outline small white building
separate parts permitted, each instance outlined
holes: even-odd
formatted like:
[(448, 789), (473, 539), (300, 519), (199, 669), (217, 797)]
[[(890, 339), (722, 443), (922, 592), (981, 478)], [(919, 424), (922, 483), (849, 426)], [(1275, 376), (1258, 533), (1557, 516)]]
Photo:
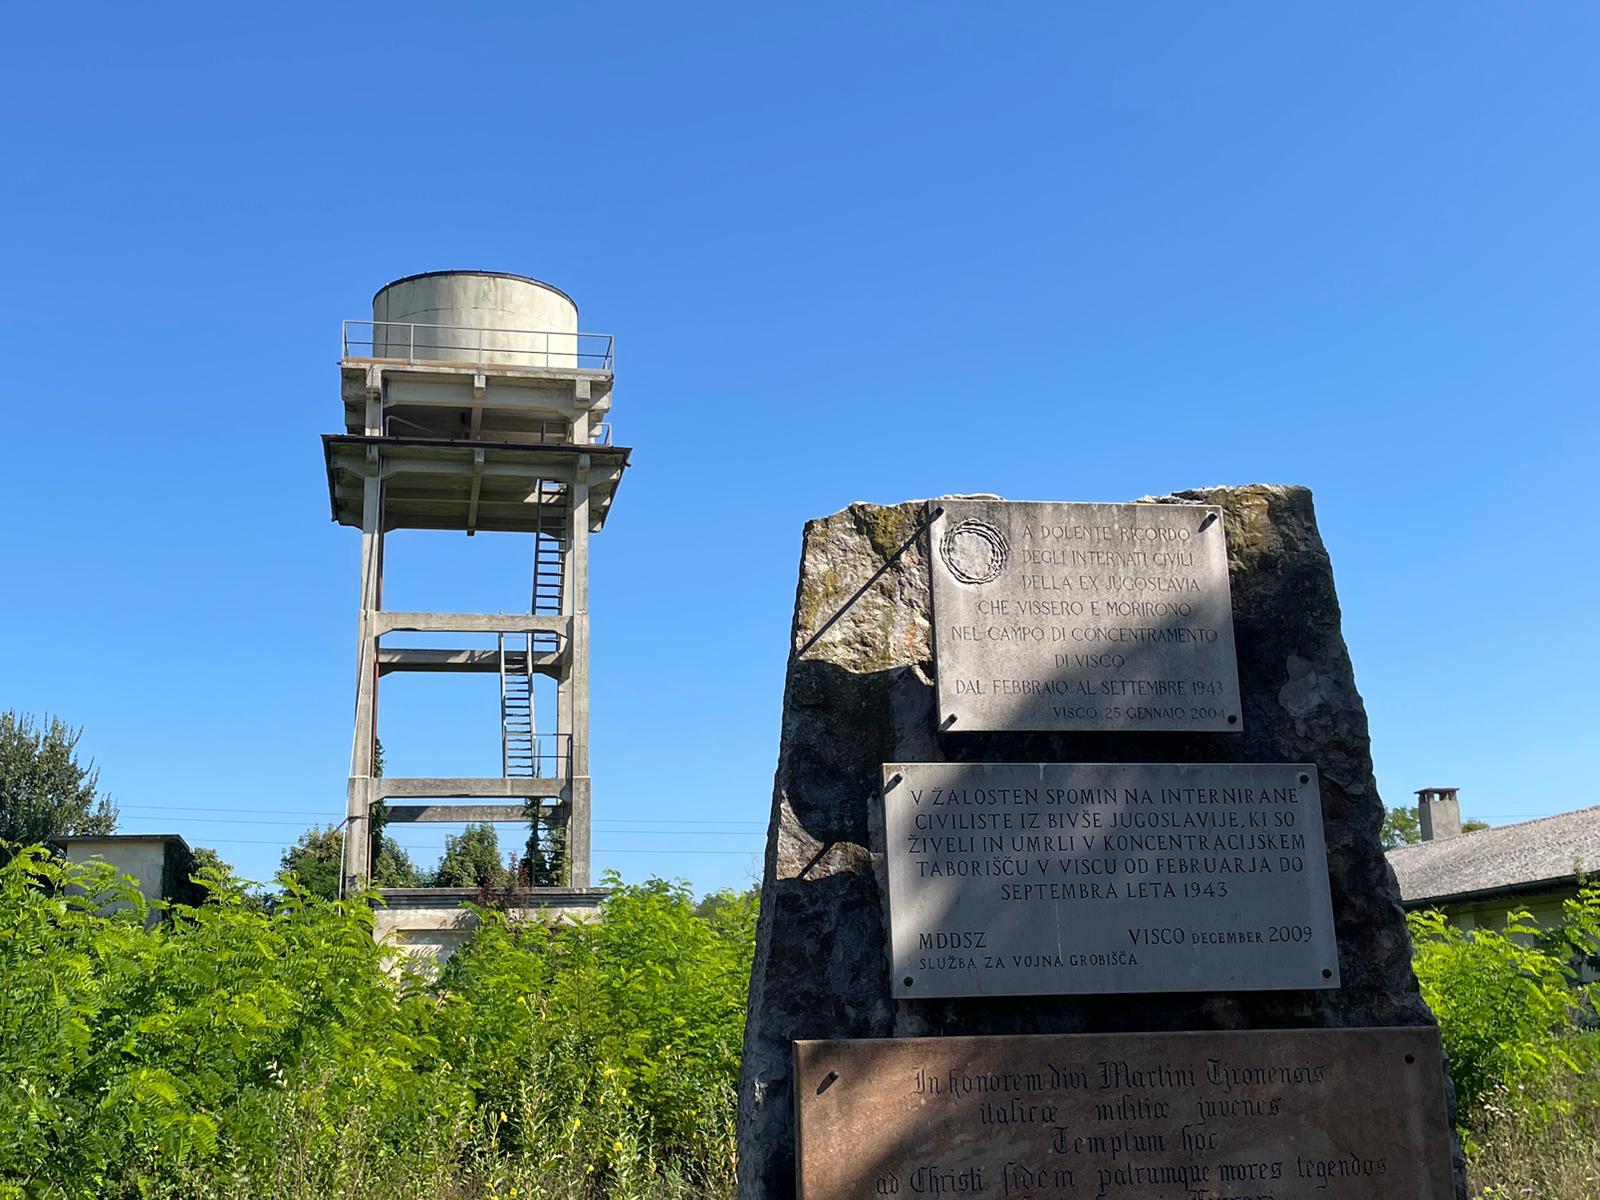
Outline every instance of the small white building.
[(146, 900), (153, 903), (185, 898), (193, 865), (193, 851), (180, 834), (147, 834), (69, 835), (50, 839), (50, 843), (68, 862), (77, 863), (99, 860), (109, 863), (119, 874), (133, 877)]

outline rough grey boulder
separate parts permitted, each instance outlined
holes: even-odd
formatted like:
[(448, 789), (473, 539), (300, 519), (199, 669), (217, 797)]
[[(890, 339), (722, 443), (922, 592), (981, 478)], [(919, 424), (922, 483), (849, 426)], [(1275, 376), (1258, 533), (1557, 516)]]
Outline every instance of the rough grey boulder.
[[(917, 541), (802, 657), (794, 654), (916, 530), (925, 505), (856, 505), (805, 526), (739, 1096), (741, 1200), (789, 1200), (795, 1189), (791, 1046), (795, 1039), (932, 1035), (1315, 1028), (1433, 1023), (1416, 987), (1397, 889), (1378, 842), (1383, 810), (1373, 776), (1366, 716), (1343, 639), (1329, 558), (1318, 533), (1310, 491), (1300, 487), (1254, 485), (1183, 491), (1154, 502), (1219, 504), (1224, 512), (1244, 717), (1243, 733), (938, 733), (935, 721), (926, 536)], [(888, 979), (886, 899), (881, 868), (884, 843), (877, 793), (885, 761), (1312, 762), (1318, 764), (1343, 987), (1329, 991), (892, 1001)], [(1464, 1173), (1457, 1150), (1458, 1193), (1465, 1195)]]

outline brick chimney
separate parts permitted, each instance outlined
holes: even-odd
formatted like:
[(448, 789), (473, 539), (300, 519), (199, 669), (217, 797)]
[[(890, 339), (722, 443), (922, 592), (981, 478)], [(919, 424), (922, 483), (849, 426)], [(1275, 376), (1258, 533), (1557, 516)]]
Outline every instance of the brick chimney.
[(1436, 787), (1417, 790), (1418, 814), (1422, 841), (1426, 842), (1459, 836), (1462, 831), (1457, 788)]

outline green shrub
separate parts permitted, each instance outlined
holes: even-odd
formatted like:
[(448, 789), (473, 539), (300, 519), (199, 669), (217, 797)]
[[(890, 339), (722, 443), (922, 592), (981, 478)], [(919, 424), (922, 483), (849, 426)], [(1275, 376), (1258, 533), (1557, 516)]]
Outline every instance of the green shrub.
[(1424, 997), (1438, 1020), (1466, 1134), (1489, 1103), (1518, 1108), (1519, 1118), (1537, 1121), (1551, 1115), (1540, 1110), (1553, 1078), (1592, 1070), (1595, 1060), (1578, 1030), (1595, 1015), (1589, 991), (1577, 986), (1580, 971), (1600, 943), (1600, 888), (1590, 886), (1564, 905), (1564, 920), (1555, 929), (1541, 930), (1524, 909), (1509, 913), (1504, 931), (1479, 927), (1467, 932), (1448, 923), (1440, 912), (1411, 913), (1408, 918), (1413, 946), (1413, 964)]
[(693, 1165), (698, 1181), (719, 1189), (733, 1184), (732, 1114), (754, 937), (755, 902), (744, 898), (700, 918), (687, 888), (657, 880), (629, 889), (610, 876), (613, 893), (598, 924), (556, 927), (512, 922), (490, 911), (472, 941), (452, 959), (439, 983), (445, 1044), (463, 1047), (473, 1093), (486, 1110), (508, 1115), (498, 1143), (502, 1149), (528, 1152), (552, 1145), (594, 1163), (634, 1139), (647, 1147), (652, 1159)]
[(1438, 1019), (1461, 1107), (1473, 1110), (1496, 1085), (1514, 1083), (1547, 1067), (1558, 1035), (1568, 1026), (1572, 998), (1563, 961), (1536, 944), (1541, 932), (1523, 911), (1510, 914), (1505, 932), (1481, 928), (1469, 932), (1452, 925), (1438, 911), (1409, 914), (1416, 974), (1425, 999)]
[(492, 914), (435, 986), (390, 975), (364, 899), (340, 906), (295, 886), (266, 908), (217, 871), (201, 876), (212, 893), (203, 906), (174, 906), (164, 922), (151, 923), (137, 891), (102, 865), (65, 865), (30, 847), (0, 868), (0, 1198), (177, 1197), (467, 1197), (727, 1194), (732, 1182), (731, 1111), (753, 934), (754, 903), (732, 903), (701, 919), (685, 889), (660, 882), (616, 889), (599, 924), (550, 929)]

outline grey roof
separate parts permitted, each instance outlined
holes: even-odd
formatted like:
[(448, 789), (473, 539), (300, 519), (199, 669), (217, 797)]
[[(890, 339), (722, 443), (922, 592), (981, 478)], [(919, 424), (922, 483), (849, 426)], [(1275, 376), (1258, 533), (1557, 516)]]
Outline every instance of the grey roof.
[(95, 842), (114, 843), (125, 843), (139, 841), (175, 841), (182, 844), (186, 849), (190, 848), (183, 835), (175, 833), (113, 833), (109, 834), (78, 834), (60, 835), (45, 839), (48, 843), (65, 845)]
[(1477, 894), (1526, 889), (1538, 884), (1570, 880), (1581, 871), (1600, 873), (1600, 805), (1536, 820), (1482, 830), (1445, 839), (1394, 848), (1387, 855), (1399, 883), (1403, 900), (1408, 904)]

